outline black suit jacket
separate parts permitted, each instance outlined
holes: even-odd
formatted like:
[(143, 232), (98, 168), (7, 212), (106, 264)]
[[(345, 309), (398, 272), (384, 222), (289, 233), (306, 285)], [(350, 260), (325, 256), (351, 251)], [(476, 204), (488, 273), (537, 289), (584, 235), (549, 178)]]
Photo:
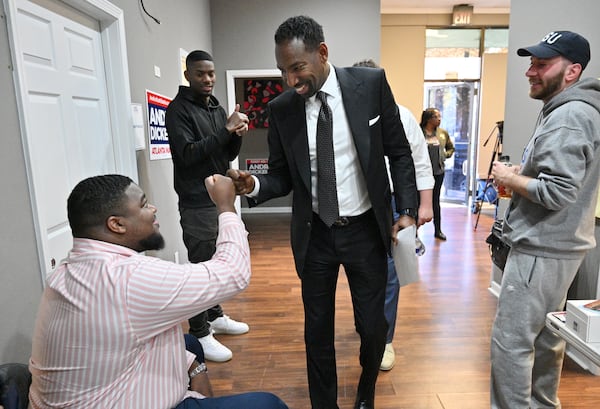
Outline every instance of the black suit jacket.
[[(399, 115), (398, 109), (383, 70), (359, 67), (335, 68), (344, 106), (362, 170), (365, 176), (368, 193), (379, 229), (383, 244), (388, 250), (391, 242), (392, 213), (391, 208), (391, 194), (384, 157), (388, 155), (396, 202), (398, 209), (418, 207), (414, 167), (410, 148)], [(286, 195), (293, 189), (293, 209), (291, 225), (291, 243), (297, 271), (301, 277), (310, 236), (313, 216), (312, 205), (310, 162), (305, 113), (305, 100), (292, 89), (285, 92), (270, 103), (268, 139), (269, 151), (269, 167), (267, 175), (257, 175), (261, 184), (258, 195), (248, 203), (251, 207), (272, 198)]]

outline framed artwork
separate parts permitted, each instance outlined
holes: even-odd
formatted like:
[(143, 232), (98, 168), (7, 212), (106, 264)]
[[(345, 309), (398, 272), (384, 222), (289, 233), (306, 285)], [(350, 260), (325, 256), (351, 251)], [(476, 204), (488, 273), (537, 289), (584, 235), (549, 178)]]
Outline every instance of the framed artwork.
[(268, 121), (267, 104), (276, 97), (283, 91), (283, 82), (281, 78), (250, 78), (244, 80), (244, 100), (241, 108), (249, 119), (249, 129), (268, 128)]
[[(226, 70), (227, 112), (229, 114), (234, 111), (236, 104), (240, 105), (242, 111), (246, 112), (246, 107), (253, 110), (253, 120), (251, 133), (254, 135), (251, 141), (243, 144), (241, 154), (244, 161), (249, 158), (267, 158), (268, 152), (266, 137), (268, 122), (266, 118), (266, 104), (276, 96), (268, 91), (264, 94), (266, 88), (265, 84), (276, 82), (283, 86), (280, 70), (274, 69), (258, 69), (256, 70)], [(236, 157), (230, 164), (230, 167), (234, 169), (240, 169), (240, 158)], [(235, 205), (238, 215), (241, 211), (241, 202), (238, 195), (236, 199)], [(250, 153), (249, 154), (248, 149), (253, 147), (259, 151)], [(258, 97), (253, 97), (245, 104), (249, 95), (255, 95)], [(264, 207), (268, 212), (272, 209)], [(278, 94), (276, 90), (280, 87), (275, 87), (275, 93)], [(258, 142), (259, 148), (254, 147)], [(256, 98), (257, 102), (253, 101)]]
[(269, 70), (226, 70), (227, 83), (228, 113), (233, 112), (236, 104), (239, 103), (242, 111), (248, 115), (250, 120), (249, 129), (264, 129), (268, 127), (267, 103), (284, 91), (284, 86), (280, 71), (276, 69)]

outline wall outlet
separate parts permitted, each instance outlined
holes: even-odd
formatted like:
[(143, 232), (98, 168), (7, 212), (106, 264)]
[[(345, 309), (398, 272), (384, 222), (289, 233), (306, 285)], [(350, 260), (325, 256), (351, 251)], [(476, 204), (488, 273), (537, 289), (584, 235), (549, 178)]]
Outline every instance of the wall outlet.
[(174, 262), (177, 264), (179, 264), (179, 253), (180, 252), (176, 251), (174, 253)]
[(159, 66), (154, 66), (154, 75), (159, 78), (161, 77), (161, 71)]

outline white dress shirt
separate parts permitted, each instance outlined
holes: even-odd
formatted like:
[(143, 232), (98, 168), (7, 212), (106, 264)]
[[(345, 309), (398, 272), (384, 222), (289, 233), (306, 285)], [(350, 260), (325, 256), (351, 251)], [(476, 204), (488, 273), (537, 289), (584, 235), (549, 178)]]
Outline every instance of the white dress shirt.
[[(330, 74), (320, 90), (327, 95), (327, 102), (332, 111), (333, 131), (333, 139), (335, 162), (337, 193), (340, 216), (354, 216), (362, 214), (371, 208), (366, 185), (366, 180), (361, 169), (351, 130), (347, 118), (339, 85), (334, 67), (330, 64)], [(311, 171), (312, 202), (313, 210), (318, 213), (316, 139), (317, 118), (322, 103), (314, 95), (308, 99), (305, 106)]]
[[(434, 189), (434, 180), (432, 171), (432, 167), (427, 147), (421, 127), (409, 109), (403, 106), (398, 104), (399, 113), (405, 132), (408, 141), (410, 145), (415, 169), (416, 185), (418, 191)], [(390, 172), (388, 158), (386, 157), (386, 164), (390, 186), (393, 192), (393, 185)]]

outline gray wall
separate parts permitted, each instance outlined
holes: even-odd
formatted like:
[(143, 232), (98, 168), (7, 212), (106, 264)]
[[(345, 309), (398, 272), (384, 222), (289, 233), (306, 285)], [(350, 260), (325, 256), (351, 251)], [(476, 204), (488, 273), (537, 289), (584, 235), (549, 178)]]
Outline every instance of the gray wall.
[[(352, 65), (357, 59), (372, 58), (379, 62), (380, 50), (380, 5), (378, 0), (335, 0), (331, 1), (313, 0), (298, 1), (294, 0), (211, 0), (211, 21), (213, 25), (213, 49), (218, 72), (216, 95), (221, 101), (225, 101), (225, 69), (276, 69), (274, 53), (274, 34), (277, 28), (286, 18), (297, 15), (307, 15), (313, 18), (323, 26), (325, 39), (329, 49), (329, 58), (333, 64), (341, 66)], [(238, 13), (232, 10), (244, 10)]]
[(542, 106), (542, 101), (532, 99), (528, 96), (529, 86), (525, 73), (529, 65), (529, 58), (516, 56), (516, 50), (521, 47), (537, 44), (546, 33), (555, 30), (568, 30), (577, 32), (584, 36), (590, 42), (591, 50), (591, 61), (583, 73), (583, 77), (600, 77), (600, 31), (597, 27), (597, 17), (600, 13), (600, 3), (596, 0), (578, 0), (571, 2), (566, 2), (562, 0), (546, 0), (541, 8), (539, 3), (528, 0), (511, 0), (511, 6), (508, 62), (507, 73), (506, 100), (505, 107), (504, 146), (503, 153), (510, 155), (513, 162), (518, 162), (522, 155), (523, 150), (533, 131), (538, 114)]
[[(111, 0), (124, 11), (132, 103), (144, 103), (146, 89), (171, 97), (175, 96), (180, 80), (179, 48), (187, 50), (202, 49), (214, 52), (218, 81), (216, 96), (226, 106), (225, 69), (275, 69), (273, 37), (276, 27), (287, 17), (298, 14), (309, 14), (323, 25), (331, 59), (336, 65), (349, 65), (359, 58), (371, 57), (379, 61), (380, 23), (379, 2), (375, 0), (336, 0), (328, 2), (309, 0), (301, 2), (286, 0), (253, 1), (235, 0), (180, 0), (173, 2), (145, 0), (146, 9), (161, 21), (160, 26), (143, 13), (139, 2), (128, 0)], [(26, 362), (30, 354), (32, 330), (42, 288), (39, 269), (32, 213), (17, 111), (6, 23), (2, 17), (0, 28), (0, 92), (3, 101), (0, 116), (2, 127), (2, 150), (0, 164), (0, 202), (2, 234), (0, 238), (0, 324), (0, 362)], [(181, 237), (176, 197), (172, 183), (172, 166), (170, 160), (150, 161), (147, 150), (137, 152), (139, 183), (159, 210), (158, 215), (168, 246), (156, 255), (170, 261), (178, 251), (181, 262), (187, 259)], [(161, 67), (161, 78), (154, 77), (154, 65)], [(0, 2), (0, 14), (5, 15), (4, 5)], [(360, 20), (360, 26), (348, 24)]]
[[(31, 325), (35, 316), (42, 286), (40, 277), (32, 212), (24, 160), (24, 155), (17, 113), (16, 98), (13, 80), (6, 21), (3, 16), (0, 28), (0, 94), (2, 98), (2, 109), (0, 109), (0, 122), (2, 126), (2, 149), (0, 153), (0, 225), (2, 229), (0, 239), (0, 363), (17, 361), (24, 362), (30, 352)], [(0, 13), (4, 16), (4, 5), (0, 2)]]

